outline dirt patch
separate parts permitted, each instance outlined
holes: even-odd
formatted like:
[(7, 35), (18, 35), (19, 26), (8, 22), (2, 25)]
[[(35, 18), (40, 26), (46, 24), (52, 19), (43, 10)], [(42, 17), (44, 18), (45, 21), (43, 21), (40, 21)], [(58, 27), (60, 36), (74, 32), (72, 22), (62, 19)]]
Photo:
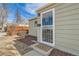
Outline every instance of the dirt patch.
[(49, 55), (50, 56), (73, 56), (75, 55), (62, 51), (58, 49), (56, 49), (54, 48)]
[(34, 41), (33, 43), (34, 37), (28, 36), (27, 36), (24, 38), (20, 38), (22, 39), (18, 40), (28, 45), (36, 44), (35, 43)]

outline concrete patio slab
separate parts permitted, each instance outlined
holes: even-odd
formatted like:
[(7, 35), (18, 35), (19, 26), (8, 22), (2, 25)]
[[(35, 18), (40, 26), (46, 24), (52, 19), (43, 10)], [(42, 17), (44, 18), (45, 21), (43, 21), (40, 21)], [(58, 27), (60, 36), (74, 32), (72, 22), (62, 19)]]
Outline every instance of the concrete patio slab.
[(33, 50), (25, 54), (23, 55), (25, 56), (44, 56), (38, 52), (34, 50)]

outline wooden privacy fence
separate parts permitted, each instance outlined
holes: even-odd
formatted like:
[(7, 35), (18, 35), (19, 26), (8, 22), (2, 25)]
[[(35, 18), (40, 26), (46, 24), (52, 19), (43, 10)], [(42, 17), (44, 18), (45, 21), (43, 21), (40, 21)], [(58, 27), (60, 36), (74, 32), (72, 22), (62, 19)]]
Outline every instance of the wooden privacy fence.
[(24, 32), (28, 33), (29, 29), (29, 27), (25, 26), (15, 26), (11, 25), (13, 26), (8, 26), (7, 29), (7, 34), (10, 35), (15, 35), (19, 33), (20, 31), (24, 31)]

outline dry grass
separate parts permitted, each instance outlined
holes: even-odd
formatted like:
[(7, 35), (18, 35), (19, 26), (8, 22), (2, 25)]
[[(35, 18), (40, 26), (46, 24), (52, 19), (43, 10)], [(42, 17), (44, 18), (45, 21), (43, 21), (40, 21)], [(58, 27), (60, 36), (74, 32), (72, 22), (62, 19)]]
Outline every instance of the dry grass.
[(17, 56), (22, 55), (32, 50), (31, 48), (30, 48), (25, 44), (21, 42), (18, 42), (17, 39), (14, 38), (17, 36), (3, 36), (5, 37), (0, 37), (0, 56)]

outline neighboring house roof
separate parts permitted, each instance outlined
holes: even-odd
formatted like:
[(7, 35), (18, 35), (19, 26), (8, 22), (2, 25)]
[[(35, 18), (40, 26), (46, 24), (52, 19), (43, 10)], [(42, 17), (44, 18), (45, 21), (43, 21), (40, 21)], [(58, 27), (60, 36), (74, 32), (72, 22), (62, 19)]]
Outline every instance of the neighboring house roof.
[(40, 17), (36, 16), (38, 17), (34, 17), (28, 20), (30, 21), (38, 19)]

